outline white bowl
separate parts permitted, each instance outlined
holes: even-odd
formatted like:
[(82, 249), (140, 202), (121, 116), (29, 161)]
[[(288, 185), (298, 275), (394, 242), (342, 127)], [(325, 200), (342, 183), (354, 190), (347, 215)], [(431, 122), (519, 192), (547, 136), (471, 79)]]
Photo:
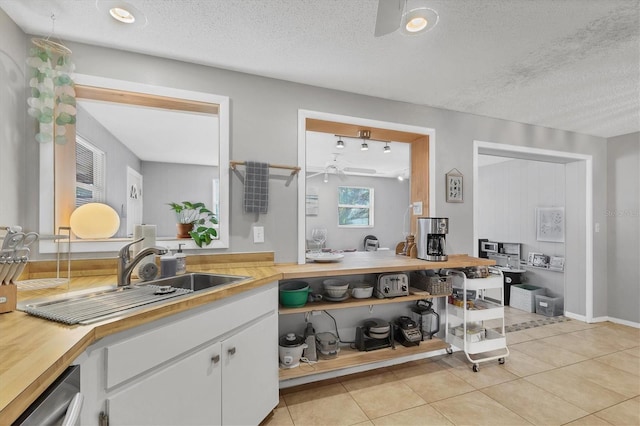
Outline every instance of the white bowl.
[(331, 297), (335, 298), (339, 298), (344, 296), (347, 292), (349, 287), (349, 283), (344, 280), (340, 279), (324, 279), (323, 282), (323, 286), (326, 294)]
[(366, 284), (361, 284), (354, 286), (351, 291), (351, 296), (355, 298), (368, 298), (372, 297), (373, 291), (373, 286)]

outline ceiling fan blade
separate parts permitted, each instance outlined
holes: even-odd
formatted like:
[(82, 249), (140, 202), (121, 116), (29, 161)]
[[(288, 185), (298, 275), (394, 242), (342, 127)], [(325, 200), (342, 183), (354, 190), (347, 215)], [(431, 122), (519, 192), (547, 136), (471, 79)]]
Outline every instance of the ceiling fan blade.
[(374, 35), (376, 38), (396, 31), (400, 26), (402, 15), (406, 1), (407, 0), (379, 0), (378, 5), (375, 30)]
[(306, 177), (308, 179), (312, 178), (316, 176), (324, 174), (326, 172), (317, 172), (313, 174), (307, 174)]
[(378, 172), (374, 169), (361, 168), (349, 167), (345, 167), (343, 171), (352, 173), (371, 174), (375, 174)]

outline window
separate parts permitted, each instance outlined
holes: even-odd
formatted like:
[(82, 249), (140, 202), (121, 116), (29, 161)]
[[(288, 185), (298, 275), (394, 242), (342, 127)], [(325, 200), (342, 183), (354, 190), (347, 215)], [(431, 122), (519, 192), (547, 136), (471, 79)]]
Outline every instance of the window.
[(352, 187), (348, 187), (338, 187), (338, 227), (374, 227), (374, 188)]
[(92, 202), (104, 202), (105, 196), (105, 153), (94, 146), (78, 135), (76, 138), (76, 192), (75, 203), (76, 207)]

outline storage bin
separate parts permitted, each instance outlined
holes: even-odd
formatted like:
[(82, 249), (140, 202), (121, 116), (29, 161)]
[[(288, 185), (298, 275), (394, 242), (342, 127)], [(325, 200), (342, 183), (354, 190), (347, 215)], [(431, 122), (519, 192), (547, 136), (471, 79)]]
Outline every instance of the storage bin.
[(442, 276), (438, 275), (432, 276), (428, 276), (415, 272), (411, 274), (411, 286), (428, 292), (432, 295), (448, 295), (452, 294), (452, 276)]
[(541, 295), (536, 295), (535, 298), (536, 302), (536, 306), (535, 308), (536, 314), (540, 314), (549, 317), (562, 315), (564, 310), (563, 309), (563, 297), (552, 297)]
[(511, 307), (532, 313), (534, 313), (536, 309), (536, 302), (535, 295), (546, 295), (546, 289), (541, 287), (527, 284), (511, 285), (510, 304)]

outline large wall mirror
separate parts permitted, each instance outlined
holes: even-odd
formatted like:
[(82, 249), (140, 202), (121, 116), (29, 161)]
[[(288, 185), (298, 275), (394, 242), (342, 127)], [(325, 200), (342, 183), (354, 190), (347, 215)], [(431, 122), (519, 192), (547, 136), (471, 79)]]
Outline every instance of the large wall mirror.
[[(114, 208), (120, 217), (120, 228), (112, 238), (101, 240), (74, 239), (71, 246), (72, 252), (115, 252), (133, 237), (135, 224), (154, 224), (157, 230), (156, 244), (175, 249), (180, 242), (186, 244), (186, 248), (197, 248), (193, 240), (176, 238), (176, 216), (169, 206), (170, 202), (202, 202), (218, 216), (218, 237), (203, 249), (229, 248), (228, 200), (229, 100), (223, 96), (76, 74), (77, 120), (74, 132), (67, 133), (67, 145), (41, 144), (40, 209), (40, 234), (52, 235), (59, 227), (68, 225), (71, 212), (79, 205), (94, 198)], [(41, 241), (40, 251), (45, 253), (55, 252), (55, 243)], [(85, 187), (82, 182), (85, 178), (83, 167), (89, 167), (90, 181), (96, 183)]]
[[(304, 160), (304, 184), (299, 189), (298, 263), (305, 263), (306, 252), (317, 248), (313, 236), (313, 228), (323, 228), (327, 230), (324, 249), (364, 251), (364, 239), (371, 234), (378, 239), (380, 247), (395, 251), (395, 246), (408, 232), (415, 233), (415, 218), (435, 213), (434, 169), (435, 155), (435, 130), (427, 128), (312, 111), (300, 110), (298, 119), (299, 129), (298, 152), (299, 158)], [(342, 194), (356, 194), (367, 193), (366, 202), (359, 199), (356, 208), (347, 200), (341, 200)], [(423, 208), (422, 213), (416, 214), (407, 206), (414, 201), (422, 201)], [(364, 138), (360, 136), (363, 130), (368, 132)]]

